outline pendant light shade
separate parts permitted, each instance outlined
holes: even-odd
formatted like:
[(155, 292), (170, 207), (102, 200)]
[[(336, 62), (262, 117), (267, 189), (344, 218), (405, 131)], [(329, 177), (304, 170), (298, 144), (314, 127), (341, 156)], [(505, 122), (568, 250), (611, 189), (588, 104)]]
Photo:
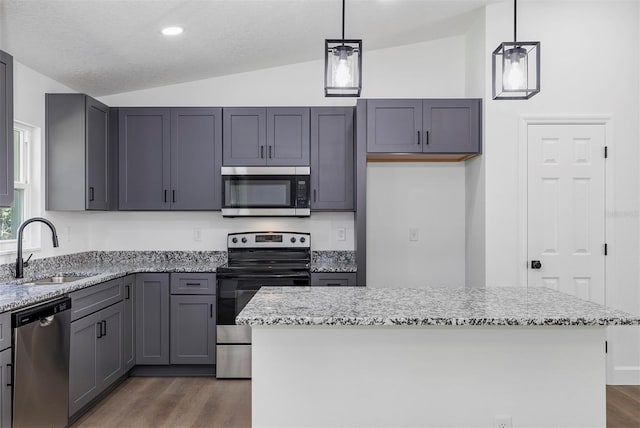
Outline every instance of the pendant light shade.
[(517, 42), (517, 0), (514, 0), (514, 42), (502, 42), (493, 52), (492, 61), (493, 99), (529, 99), (540, 91), (540, 42)]
[(348, 39), (344, 39), (345, 5), (345, 0), (342, 1), (342, 39), (326, 39), (324, 55), (325, 57), (325, 97), (359, 97), (361, 92), (362, 60), (362, 40)]

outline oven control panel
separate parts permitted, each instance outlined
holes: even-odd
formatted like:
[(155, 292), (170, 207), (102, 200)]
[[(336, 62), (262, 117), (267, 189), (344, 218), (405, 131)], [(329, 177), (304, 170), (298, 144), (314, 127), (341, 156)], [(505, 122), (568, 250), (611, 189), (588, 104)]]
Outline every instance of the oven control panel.
[(248, 232), (246, 233), (233, 233), (228, 235), (227, 248), (310, 248), (310, 233), (280, 232)]

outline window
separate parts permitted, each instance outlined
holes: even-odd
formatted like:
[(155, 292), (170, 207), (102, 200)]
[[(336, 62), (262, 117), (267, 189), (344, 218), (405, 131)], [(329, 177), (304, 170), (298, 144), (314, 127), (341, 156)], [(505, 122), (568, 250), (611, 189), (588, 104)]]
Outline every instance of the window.
[(17, 123), (14, 126), (14, 202), (12, 207), (8, 208), (0, 208), (0, 241), (16, 240), (17, 231), (20, 225), (29, 215), (31, 188), (29, 161), (30, 157), (30, 145), (32, 134), (32, 130), (30, 127)]

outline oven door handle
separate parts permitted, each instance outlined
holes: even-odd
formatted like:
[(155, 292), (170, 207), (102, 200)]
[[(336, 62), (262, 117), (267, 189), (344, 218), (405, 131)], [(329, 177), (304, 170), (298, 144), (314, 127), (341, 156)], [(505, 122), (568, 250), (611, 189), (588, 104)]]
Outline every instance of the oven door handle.
[(310, 278), (310, 274), (305, 273), (303, 274), (234, 274), (228, 275), (222, 274), (218, 274), (218, 279), (266, 279), (295, 278), (306, 279)]

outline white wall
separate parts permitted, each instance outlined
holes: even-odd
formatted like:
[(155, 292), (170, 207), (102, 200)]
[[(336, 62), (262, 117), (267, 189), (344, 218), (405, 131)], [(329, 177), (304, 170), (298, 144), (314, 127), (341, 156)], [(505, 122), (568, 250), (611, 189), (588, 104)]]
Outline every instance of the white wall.
[[(465, 238), (466, 242), (465, 253), (465, 286), (470, 287), (484, 287), (486, 274), (485, 263), (485, 156), (479, 156), (466, 161), (465, 167), (465, 219), (466, 231)], [(473, 98), (483, 98), (484, 94), (486, 57), (485, 52), (485, 12), (483, 8), (478, 14), (472, 26), (466, 34), (466, 76), (465, 96)], [(483, 114), (482, 131), (484, 135), (484, 114)]]
[[(429, 286), (462, 287), (465, 283), (465, 163), (405, 163), (400, 165), (393, 163), (370, 163), (367, 168), (367, 285), (374, 287), (404, 287), (421, 288)], [(410, 241), (410, 229), (418, 229), (418, 241)]]
[[(354, 98), (325, 98), (323, 90), (324, 66), (323, 60), (308, 62), (161, 87), (107, 96), (99, 98), (110, 106), (268, 106), (355, 105)], [(396, 98), (447, 97), (464, 96), (464, 36), (457, 36), (438, 40), (373, 51), (363, 51), (363, 83), (362, 98)]]
[[(567, 115), (609, 115), (613, 117), (614, 134), (608, 164), (615, 167), (614, 182), (610, 183), (613, 194), (613, 206), (608, 207), (608, 220), (614, 232), (607, 239), (610, 245), (608, 260), (607, 305), (640, 314), (638, 262), (640, 258), (638, 246), (639, 227), (638, 208), (639, 186), (638, 163), (639, 117), (638, 4), (634, 2), (523, 2), (519, 8), (519, 40), (541, 40), (541, 92), (528, 101), (491, 101), (491, 62), (486, 62), (485, 94), (486, 236), (486, 286), (508, 286), (521, 285), (521, 274), (527, 262), (520, 259), (521, 246), (525, 244), (519, 240), (521, 228), (519, 206), (519, 151), (523, 146), (518, 134), (520, 118), (524, 115), (562, 116)], [(489, 59), (492, 51), (499, 43), (512, 38), (512, 2), (487, 5), (485, 58)], [(633, 377), (640, 383), (640, 343), (638, 329), (628, 328), (624, 330), (624, 340), (617, 340), (610, 352), (616, 352), (617, 367), (635, 367)], [(631, 377), (620, 371), (619, 379)], [(621, 381), (609, 378), (610, 382), (617, 383)]]

